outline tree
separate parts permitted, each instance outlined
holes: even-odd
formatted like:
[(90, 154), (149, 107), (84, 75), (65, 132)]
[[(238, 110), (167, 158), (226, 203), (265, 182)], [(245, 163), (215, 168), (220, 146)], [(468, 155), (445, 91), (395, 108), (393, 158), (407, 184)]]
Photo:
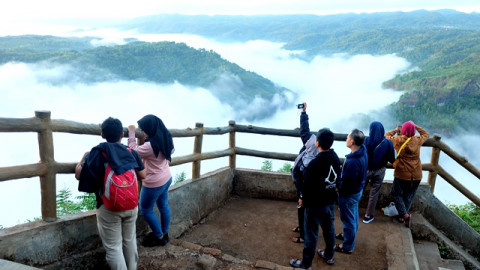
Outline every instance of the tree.
[(270, 160), (266, 160), (261, 164), (263, 164), (261, 168), (261, 170), (266, 171), (272, 171), (272, 161)]
[(174, 184), (184, 182), (182, 181), (186, 180), (186, 174), (183, 170), (181, 173), (177, 174), (176, 175), (174, 180)]
[(63, 188), (65, 189), (60, 190), (56, 197), (57, 207), (57, 215), (59, 216), (76, 213), (82, 210), (79, 204), (74, 202), (70, 199), (72, 195), (70, 190), (67, 188)]
[(56, 197), (57, 207), (57, 215), (59, 216), (72, 214), (84, 211), (92, 210), (96, 208), (96, 198), (94, 193), (85, 193), (85, 195), (77, 196), (76, 199), (79, 200), (78, 202), (71, 200), (72, 192), (67, 188), (63, 188), (65, 189), (60, 190)]
[(284, 163), (282, 167), (278, 170), (278, 172), (289, 173), (291, 172), (292, 164), (290, 163)]
[(91, 210), (96, 209), (96, 197), (94, 193), (86, 193), (83, 195), (78, 196), (75, 198), (81, 201), (79, 202), (82, 210)]

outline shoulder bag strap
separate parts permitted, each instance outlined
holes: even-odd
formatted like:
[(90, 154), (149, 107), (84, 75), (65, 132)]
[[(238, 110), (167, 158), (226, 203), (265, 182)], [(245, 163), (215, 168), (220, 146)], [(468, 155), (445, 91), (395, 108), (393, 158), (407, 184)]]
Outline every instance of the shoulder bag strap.
[(401, 152), (408, 142), (410, 141), (411, 137), (409, 137), (402, 145), (398, 151), (397, 156), (399, 156)]

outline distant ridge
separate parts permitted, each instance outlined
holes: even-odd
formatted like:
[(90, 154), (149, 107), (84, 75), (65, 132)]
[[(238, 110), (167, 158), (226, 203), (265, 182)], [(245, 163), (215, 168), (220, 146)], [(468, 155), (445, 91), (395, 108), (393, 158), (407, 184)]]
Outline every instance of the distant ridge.
[[(105, 81), (126, 80), (146, 81), (161, 84), (172, 84), (176, 82), (191, 88), (202, 87), (212, 92), (220, 101), (231, 105), (234, 109), (241, 110), (259, 98), (265, 101), (262, 106), (243, 115), (249, 121), (267, 118), (288, 103), (286, 94), (295, 95), (289, 90), (275, 84), (269, 80), (253, 72), (248, 71), (235, 64), (224, 59), (214, 51), (202, 49), (195, 49), (188, 46), (184, 43), (166, 42), (141, 42), (134, 39), (127, 40), (127, 44), (123, 45), (108, 44), (108, 46), (93, 46), (98, 39), (94, 37), (76, 38), (25, 35), (13, 37), (0, 37), (0, 64), (11, 62), (21, 62), (28, 63), (66, 65), (73, 67), (70, 76), (50, 83), (61, 84), (68, 84), (73, 82), (94, 83)], [(277, 103), (270, 102), (275, 98)]]
[(300, 58), (308, 61), (317, 55), (332, 55), (337, 53), (382, 55), (395, 54), (408, 60), (412, 65), (412, 69), (384, 83), (384, 87), (407, 91), (397, 103), (393, 104), (387, 113), (394, 116), (398, 122), (409, 120), (420, 122), (431, 131), (449, 134), (459, 129), (479, 132), (480, 103), (480, 44), (477, 40), (480, 35), (480, 13), (469, 14), (450, 10), (418, 10), (410, 12), (388, 12), (355, 14), (351, 13), (332, 15), (276, 15), (232, 16), (222, 15), (213, 16), (201, 15), (159, 15), (136, 18), (121, 25), (124, 29), (135, 29), (144, 33), (170, 33), (193, 34), (224, 41), (243, 41), (259, 39), (283, 43), (285, 49), (306, 51)]

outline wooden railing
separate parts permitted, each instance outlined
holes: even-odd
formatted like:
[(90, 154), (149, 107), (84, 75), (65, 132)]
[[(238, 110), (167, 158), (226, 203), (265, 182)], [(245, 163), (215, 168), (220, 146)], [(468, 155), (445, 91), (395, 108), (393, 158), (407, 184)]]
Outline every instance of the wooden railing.
[[(36, 111), (34, 118), (0, 118), (0, 132), (38, 132), (38, 139), (40, 162), (33, 164), (5, 167), (0, 167), (0, 182), (10, 180), (35, 177), (40, 177), (41, 191), (41, 211), (43, 220), (49, 222), (56, 220), (56, 174), (73, 174), (76, 163), (61, 163), (54, 160), (53, 132), (58, 132), (87, 135), (101, 135), (101, 129), (99, 124), (87, 124), (64, 120), (51, 120), (49, 111)], [(247, 133), (278, 136), (300, 137), (298, 129), (292, 130), (276, 129), (242, 125), (236, 125), (234, 121), (230, 121), (228, 126), (213, 128), (204, 127), (202, 123), (197, 123), (195, 129), (169, 129), (173, 137), (194, 137), (194, 149), (192, 154), (172, 158), (171, 166), (188, 163), (192, 163), (192, 180), (200, 177), (201, 160), (229, 157), (229, 167), (236, 168), (236, 156), (241, 155), (288, 161), (294, 161), (298, 154), (261, 151), (236, 146), (236, 133)], [(444, 153), (480, 180), (480, 171), (465, 158), (454, 151), (441, 141), (440, 137), (435, 135), (424, 143), (423, 147), (433, 147), (430, 163), (422, 163), (422, 169), (429, 171), (428, 180), (433, 193), (438, 174), (446, 181), (474, 203), (480, 207), (480, 199), (445, 170), (439, 163), (440, 152)], [(224, 135), (229, 133), (229, 145), (226, 149), (209, 152), (202, 152), (203, 135)], [(335, 134), (335, 141), (345, 141), (348, 134)], [(136, 135), (140, 142), (144, 139), (141, 132), (137, 131)], [(387, 168), (392, 169), (391, 164), (387, 164)], [(124, 132), (128, 135), (125, 127)]]

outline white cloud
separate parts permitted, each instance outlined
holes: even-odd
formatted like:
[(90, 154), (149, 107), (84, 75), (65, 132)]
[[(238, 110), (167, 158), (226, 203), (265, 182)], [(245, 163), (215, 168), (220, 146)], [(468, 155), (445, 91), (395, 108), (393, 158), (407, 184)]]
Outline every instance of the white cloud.
[[(230, 61), (237, 63), (245, 69), (256, 72), (277, 83), (298, 92), (300, 100), (291, 100), (293, 107), (285, 108), (268, 119), (250, 123), (239, 120), (239, 116), (249, 111), (261, 109), (263, 102), (276, 102), (275, 99), (267, 101), (257, 100), (240, 111), (233, 110), (231, 105), (222, 103), (205, 88), (188, 88), (177, 83), (166, 85), (132, 81), (104, 82), (96, 84), (83, 84), (75, 80), (71, 83), (65, 83), (73, 72), (69, 66), (42, 65), (30, 65), (18, 63), (11, 63), (0, 66), (0, 117), (23, 118), (34, 117), (34, 110), (50, 110), (52, 119), (63, 119), (87, 123), (100, 123), (110, 115), (119, 118), (125, 126), (133, 124), (145, 114), (152, 113), (162, 118), (169, 129), (194, 128), (197, 122), (203, 123), (205, 127), (226, 127), (229, 120), (236, 120), (238, 124), (287, 129), (299, 128), (299, 112), (293, 104), (307, 101), (311, 130), (315, 131), (323, 127), (331, 127), (334, 132), (347, 133), (359, 123), (349, 121), (351, 114), (368, 113), (375, 109), (379, 109), (398, 99), (400, 93), (381, 89), (381, 83), (410, 66), (407, 61), (393, 55), (381, 56), (362, 55), (350, 57), (345, 56), (327, 57), (318, 56), (309, 63), (290, 56), (291, 52), (281, 49), (281, 44), (262, 41), (252, 41), (242, 45), (238, 43), (227, 44), (211, 41), (198, 37), (176, 35), (167, 38), (175, 41), (184, 40), (189, 46), (214, 50)], [(38, 162), (37, 134), (0, 134), (0, 139), (7, 143), (1, 150), (8, 155), (0, 155), (0, 165), (7, 166)], [(55, 160), (62, 162), (75, 162), (94, 145), (102, 141), (99, 136), (84, 136), (68, 134), (55, 134)], [(297, 153), (301, 146), (299, 138), (282, 138), (274, 140), (268, 136), (256, 136), (248, 134), (237, 134), (237, 145), (241, 147), (278, 152)], [(16, 222), (40, 215), (38, 179), (28, 179), (28, 187), (32, 200), (25, 204), (27, 209), (15, 209), (13, 213), (22, 213), (26, 216), (2, 215), (0, 224), (6, 226)], [(16, 199), (21, 188), (14, 185), (15, 180), (0, 184), (0, 204), (5, 205)], [(228, 148), (228, 136), (207, 136), (204, 140), (204, 151), (222, 150)], [(192, 139), (175, 138), (176, 151), (174, 156), (189, 154), (193, 148)], [(66, 187), (75, 192), (77, 184), (72, 175), (60, 175), (58, 179), (57, 189)], [(264, 159), (238, 157), (238, 167), (260, 168)], [(229, 164), (225, 158), (218, 161), (202, 162), (202, 173)], [(174, 176), (183, 171), (191, 175), (190, 164), (171, 168)], [(166, 35), (135, 36), (150, 41), (166, 40)], [(343, 142), (334, 145), (339, 156), (345, 155), (348, 151)], [(284, 162), (274, 160), (274, 169), (279, 168)], [(392, 123), (384, 123), (387, 129)], [(7, 216), (15, 218), (6, 221)]]

